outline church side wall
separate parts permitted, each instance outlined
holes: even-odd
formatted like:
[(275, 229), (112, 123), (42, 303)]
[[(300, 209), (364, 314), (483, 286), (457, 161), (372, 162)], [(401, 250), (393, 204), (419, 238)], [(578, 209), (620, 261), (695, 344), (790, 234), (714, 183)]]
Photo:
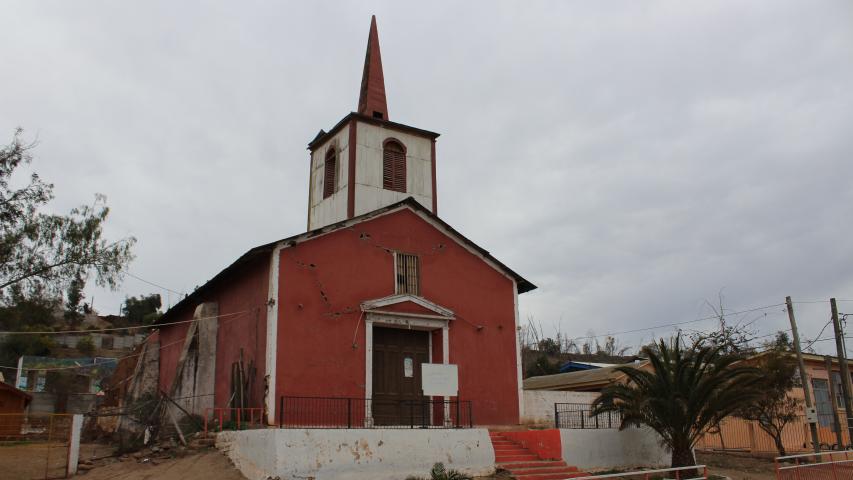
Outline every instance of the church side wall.
[[(289, 396), (363, 397), (365, 390), (365, 327), (359, 311), (361, 302), (394, 294), (393, 250), (417, 254), (421, 257), (421, 282), (422, 296), (456, 312), (458, 318), (450, 324), (449, 362), (459, 365), (460, 396), (464, 400), (472, 400), (474, 422), (480, 425), (517, 424), (519, 419), (513, 282), (410, 210), (402, 210), (282, 250), (280, 259), (277, 394)], [(440, 362), (440, 348), (433, 336), (434, 362)]]
[[(251, 392), (248, 407), (263, 407), (266, 335), (266, 303), (269, 262), (267, 256), (244, 267), (211, 291), (200, 302), (217, 302), (219, 309), (216, 360), (215, 392), (213, 406), (226, 407), (231, 396), (231, 364), (240, 360), (241, 349), (246, 378), (251, 376), (249, 369), (251, 362), (256, 372), (250, 384)], [(160, 327), (161, 353), (159, 389), (168, 393), (176, 374), (177, 364), (182, 351), (189, 323)], [(192, 320), (194, 305), (179, 314), (173, 321)]]
[[(360, 215), (397, 202), (411, 196), (428, 209), (432, 210), (432, 174), (431, 157), (432, 139), (422, 137), (368, 123), (357, 122), (357, 146), (355, 208), (355, 216)], [(383, 142), (389, 138), (396, 138), (406, 147), (406, 175), (407, 185), (406, 192), (399, 192), (383, 189)]]
[[(309, 207), (310, 214), (309, 230), (347, 219), (347, 195), (349, 155), (349, 127), (344, 127), (333, 137), (324, 144), (316, 148), (311, 154), (310, 188), (311, 196)], [(323, 185), (326, 153), (335, 145), (338, 151), (337, 162), (337, 191), (328, 198), (323, 199)]]

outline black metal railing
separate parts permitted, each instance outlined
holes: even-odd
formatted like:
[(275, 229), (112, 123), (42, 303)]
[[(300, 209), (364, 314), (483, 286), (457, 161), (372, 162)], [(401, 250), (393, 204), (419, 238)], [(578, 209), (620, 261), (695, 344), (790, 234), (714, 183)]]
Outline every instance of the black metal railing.
[(440, 429), (445, 428), (473, 428), (472, 401), (458, 400), (393, 400), (350, 397), (309, 397), (281, 396), (279, 403), (279, 428), (393, 428), (397, 429), (404, 428)]
[(554, 403), (554, 411), (555, 427), (566, 429), (614, 429), (619, 428), (622, 422), (622, 417), (620, 412), (608, 412), (595, 415), (591, 415), (592, 410), (592, 406), (588, 404), (572, 403)]

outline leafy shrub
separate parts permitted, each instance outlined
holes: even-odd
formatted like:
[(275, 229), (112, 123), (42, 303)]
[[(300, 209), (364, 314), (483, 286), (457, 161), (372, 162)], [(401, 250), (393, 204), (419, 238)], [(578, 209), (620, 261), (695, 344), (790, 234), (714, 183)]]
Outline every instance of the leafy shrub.
[[(447, 470), (441, 461), (434, 464), (434, 465), (430, 472), (429, 480), (472, 480), (472, 477), (452, 469)], [(416, 477), (410, 476), (405, 480), (426, 480), (421, 477)]]
[(76, 347), (78, 351), (82, 354), (86, 356), (91, 356), (95, 351), (95, 346), (92, 337), (87, 335), (81, 338), (77, 341)]

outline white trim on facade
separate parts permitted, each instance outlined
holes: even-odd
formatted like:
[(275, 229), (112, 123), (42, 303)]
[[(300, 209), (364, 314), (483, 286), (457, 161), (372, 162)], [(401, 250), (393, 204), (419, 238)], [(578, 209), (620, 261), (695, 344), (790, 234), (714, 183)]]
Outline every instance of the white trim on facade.
[[(411, 302), (416, 304), (435, 313), (441, 318), (445, 318), (450, 319), (454, 318), (454, 312), (448, 309), (430, 301), (420, 296), (409, 294), (397, 294), (378, 299), (362, 302), (361, 307), (362, 311), (367, 312), (379, 308), (406, 302)], [(433, 317), (429, 315), (399, 313), (403, 315), (412, 315), (422, 317)]]
[[(373, 323), (367, 318), (365, 318), (365, 351), (366, 355), (365, 362), (365, 399), (372, 399), (373, 357)], [(373, 422), (372, 415), (372, 406), (370, 401), (366, 401), (365, 410), (365, 427), (370, 428)]]
[[(449, 364), (449, 324), (442, 327), (442, 362), (445, 366)], [(443, 409), (444, 413), (444, 422), (445, 426), (452, 426), (452, 421), (450, 415), (450, 402), (449, 404), (450, 397), (446, 396), (444, 398), (444, 405)], [(457, 391), (457, 401), (460, 399)]]
[[(460, 246), (470, 253), (483, 261), (492, 268), (505, 277), (511, 280), (516, 288), (517, 293), (517, 283), (515, 279), (504, 271), (505, 270), (483, 255), (463, 242), (456, 239), (459, 235), (446, 229), (439, 223), (435, 221), (427, 215), (422, 212), (414, 210), (410, 207), (404, 205), (399, 208), (407, 208), (420, 217), (443, 234), (452, 239)], [(399, 210), (394, 210), (395, 212)]]
[[(365, 317), (365, 398), (372, 398), (373, 360), (373, 325), (384, 327), (417, 330), (430, 332), (428, 343), (428, 358), (432, 363), (432, 338), (431, 331), (442, 329), (442, 349), (443, 364), (449, 364), (449, 318), (444, 319), (426, 318), (414, 318), (410, 316), (400, 316), (395, 313), (376, 311), (368, 311)], [(365, 423), (368, 428), (373, 422), (370, 402), (366, 402)], [(449, 408), (444, 408), (445, 418), (445, 424), (449, 425), (451, 421)], [(450, 397), (444, 397), (445, 403)]]
[(277, 353), (278, 313), (279, 309), (278, 302), (278, 288), (280, 271), (279, 264), (281, 251), (284, 247), (284, 243), (278, 243), (272, 252), (270, 259), (268, 290), (267, 315), (266, 346), (265, 376), (267, 389), (264, 401), (267, 414), (267, 422), (269, 426), (275, 424), (276, 406), (275, 400), (276, 396)]
[(513, 294), (515, 327), (514, 332), (515, 336), (516, 354), (517, 383), (518, 393), (519, 424), (524, 416), (524, 402), (522, 362), (521, 347), (519, 337), (519, 331), (520, 327), (519, 320), (518, 293), (516, 282), (513, 279)]

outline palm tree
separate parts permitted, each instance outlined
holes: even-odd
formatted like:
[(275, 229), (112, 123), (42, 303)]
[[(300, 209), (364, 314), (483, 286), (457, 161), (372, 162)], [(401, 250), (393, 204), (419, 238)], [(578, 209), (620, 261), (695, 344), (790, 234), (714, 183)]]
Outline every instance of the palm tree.
[(704, 432), (719, 425), (722, 419), (740, 410), (759, 397), (758, 381), (760, 377), (759, 371), (753, 367), (733, 365), (740, 358), (724, 352), (721, 346), (712, 346), (701, 340), (686, 348), (682, 346), (681, 336), (677, 336), (668, 342), (662, 339), (657, 343), (642, 348), (641, 353), (648, 358), (653, 370), (647, 371), (628, 366), (616, 368), (628, 377), (628, 383), (610, 385), (603, 390), (601, 396), (594, 402), (592, 415), (613, 411), (622, 413), (621, 429), (631, 426), (647, 425), (659, 434), (663, 442), (672, 452), (672, 468), (696, 465), (692, 448)]

